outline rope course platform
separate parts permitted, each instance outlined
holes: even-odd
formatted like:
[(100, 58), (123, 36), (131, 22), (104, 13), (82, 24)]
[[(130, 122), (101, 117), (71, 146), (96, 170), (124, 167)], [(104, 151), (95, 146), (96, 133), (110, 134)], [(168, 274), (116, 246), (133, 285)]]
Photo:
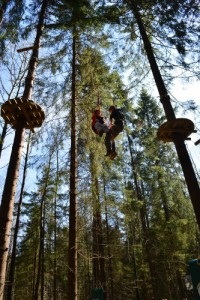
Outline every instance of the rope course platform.
[(177, 133), (181, 134), (185, 141), (186, 140), (191, 140), (188, 137), (190, 134), (196, 132), (196, 130), (194, 130), (194, 123), (190, 120), (186, 118), (177, 118), (174, 120), (168, 121), (161, 125), (158, 130), (157, 133), (157, 135), (158, 139), (163, 141), (164, 142), (172, 142), (174, 141), (173, 136), (173, 134)]
[(35, 127), (41, 127), (42, 124), (45, 118), (45, 116), (44, 112), (41, 107), (32, 100), (22, 100), (22, 96), (17, 98), (11, 99), (2, 104), (1, 109), (1, 115), (5, 121), (7, 123), (11, 125), (15, 129), (23, 123), (24, 127), (24, 128), (29, 129), (33, 132)]

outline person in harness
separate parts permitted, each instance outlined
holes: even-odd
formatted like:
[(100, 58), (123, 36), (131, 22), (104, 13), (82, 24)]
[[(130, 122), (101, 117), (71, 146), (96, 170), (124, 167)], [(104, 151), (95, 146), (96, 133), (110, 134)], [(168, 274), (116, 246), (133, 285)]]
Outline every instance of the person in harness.
[[(123, 114), (119, 108), (118, 110), (115, 106), (111, 106), (109, 107), (110, 117), (110, 128), (108, 132), (106, 132), (105, 143), (106, 148), (107, 152), (105, 156), (110, 156), (112, 159), (116, 157), (117, 155), (115, 147), (115, 143), (114, 139), (119, 135), (119, 133), (123, 131), (124, 125), (123, 118), (124, 120)], [(113, 122), (114, 119), (114, 124)]]
[(103, 133), (105, 133), (109, 131), (109, 127), (108, 126), (105, 122), (104, 118), (101, 114), (100, 109), (98, 109), (94, 111), (92, 115), (92, 129), (95, 133), (101, 137), (102, 137)]

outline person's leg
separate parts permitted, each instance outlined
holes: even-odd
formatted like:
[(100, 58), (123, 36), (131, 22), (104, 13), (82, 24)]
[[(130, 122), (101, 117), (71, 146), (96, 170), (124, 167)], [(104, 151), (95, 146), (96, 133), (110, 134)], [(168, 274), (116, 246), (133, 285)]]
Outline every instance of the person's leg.
[(113, 125), (110, 130), (106, 133), (105, 141), (105, 145), (107, 150), (107, 152), (106, 156), (108, 156), (112, 153), (116, 153), (115, 148), (115, 142), (114, 140), (117, 135), (118, 137), (118, 134), (124, 129), (120, 127), (122, 126)]
[(115, 152), (115, 141), (113, 141), (115, 140), (111, 141), (111, 151), (114, 152)]
[(107, 152), (106, 155), (107, 156), (112, 152), (111, 143), (111, 133), (109, 130), (106, 134), (105, 139), (105, 144)]
[(113, 125), (111, 129), (111, 149), (112, 153), (116, 153), (115, 142), (114, 138), (115, 140), (115, 138), (119, 133), (115, 125)]

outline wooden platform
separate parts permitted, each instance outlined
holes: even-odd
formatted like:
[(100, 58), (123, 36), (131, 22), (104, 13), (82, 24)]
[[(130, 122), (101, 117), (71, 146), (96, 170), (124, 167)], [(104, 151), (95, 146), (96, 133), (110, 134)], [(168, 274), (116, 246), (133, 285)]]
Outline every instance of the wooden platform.
[(162, 124), (158, 130), (157, 135), (158, 139), (163, 141), (166, 142), (173, 142), (173, 134), (178, 133), (182, 135), (182, 137), (186, 140), (191, 133), (196, 132), (194, 129), (194, 124), (191, 120), (184, 118), (176, 118), (175, 120), (164, 122), (166, 123)]
[(41, 107), (32, 100), (23, 101), (21, 97), (17, 98), (8, 100), (1, 106), (1, 116), (4, 118), (5, 122), (9, 124), (15, 129), (24, 122), (23, 123), (25, 128), (27, 129), (31, 129), (33, 132), (35, 127), (40, 127), (42, 124), (45, 118), (45, 116), (44, 112)]

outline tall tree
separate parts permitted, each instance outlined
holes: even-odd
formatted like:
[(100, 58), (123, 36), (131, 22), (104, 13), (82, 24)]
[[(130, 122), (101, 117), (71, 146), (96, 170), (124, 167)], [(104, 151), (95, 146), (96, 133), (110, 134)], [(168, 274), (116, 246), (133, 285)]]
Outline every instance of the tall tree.
[[(0, 300), (3, 296), (5, 282), (7, 261), (10, 238), (9, 239), (12, 220), (13, 209), (14, 203), (14, 199), (18, 176), (24, 137), (25, 129), (26, 125), (26, 121), (29, 122), (29, 126), (33, 129), (30, 118), (27, 113), (23, 109), (23, 113), (15, 116), (17, 119), (16, 124), (16, 129), (14, 141), (12, 151), (8, 168), (6, 181), (4, 187), (0, 211), (0, 277)], [(35, 70), (37, 64), (38, 56), (38, 49), (42, 33), (46, 9), (48, 1), (44, 0), (42, 4), (34, 46), (35, 46), (30, 61), (28, 74), (25, 81), (25, 87), (24, 92), (22, 98), (22, 102), (28, 101), (31, 97), (32, 90), (33, 86), (33, 82)]]
[(70, 171), (70, 196), (69, 219), (69, 236), (68, 269), (69, 267), (68, 276), (68, 295), (69, 299), (77, 299), (78, 294), (77, 285), (77, 194), (76, 190), (77, 166), (77, 156), (76, 133), (76, 45), (77, 39), (76, 35), (76, 31), (74, 28), (73, 32), (72, 57), (72, 74), (71, 107), (71, 148)]

